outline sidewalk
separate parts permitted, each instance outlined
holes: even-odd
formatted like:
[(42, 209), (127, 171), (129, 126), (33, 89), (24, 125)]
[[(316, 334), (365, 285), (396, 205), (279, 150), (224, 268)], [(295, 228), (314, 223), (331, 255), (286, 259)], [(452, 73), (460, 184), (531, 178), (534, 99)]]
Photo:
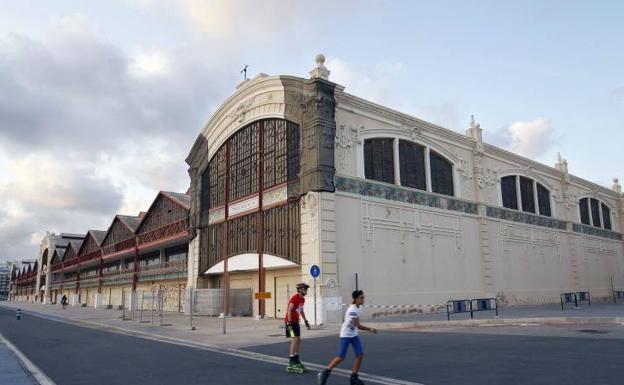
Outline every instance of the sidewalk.
[(0, 339), (0, 384), (15, 385), (34, 385), (38, 384), (25, 370), (22, 366), (19, 360), (11, 350)]
[[(30, 311), (49, 319), (80, 324), (84, 326), (123, 331), (129, 334), (141, 334), (172, 339), (183, 340), (209, 346), (231, 348), (285, 342), (285, 332), (282, 326), (284, 321), (280, 319), (271, 319), (259, 320), (249, 317), (235, 317), (227, 318), (226, 323), (227, 334), (223, 335), (223, 319), (214, 317), (200, 316), (193, 317), (193, 325), (196, 330), (190, 330), (190, 324), (188, 316), (182, 313), (172, 312), (164, 313), (163, 322), (164, 326), (158, 326), (160, 322), (159, 317), (155, 313), (153, 325), (150, 312), (144, 310), (141, 323), (139, 312), (134, 312), (134, 320), (122, 320), (122, 310), (96, 309), (88, 307), (77, 307), (67, 306), (64, 311), (60, 305), (50, 305), (26, 303), (2, 302), (0, 306), (16, 309), (22, 309), (22, 317), (28, 317)], [(332, 335), (338, 331), (338, 325), (304, 331), (304, 338), (312, 338), (327, 335)], [(126, 317), (130, 318), (130, 312), (126, 311)]]
[[(174, 312), (164, 314), (163, 323), (168, 326), (158, 326), (160, 321), (156, 314), (152, 325), (151, 313), (144, 311), (141, 323), (137, 311), (134, 320), (122, 320), (122, 311), (68, 306), (64, 311), (60, 305), (50, 305), (23, 303), (4, 302), (0, 306), (11, 308), (22, 308), (24, 317), (32, 316), (28, 312), (34, 312), (46, 318), (125, 333), (166, 340), (186, 341), (195, 344), (223, 348), (235, 348), (284, 342), (283, 320), (277, 319), (256, 320), (248, 317), (227, 318), (227, 334), (223, 335), (223, 319), (203, 316), (193, 318), (194, 330), (190, 330), (189, 316)], [(561, 324), (603, 323), (624, 324), (624, 304), (604, 302), (595, 302), (590, 308), (585, 303), (579, 310), (567, 306), (563, 312), (558, 304), (531, 306), (523, 306), (503, 308), (499, 309), (499, 317), (495, 318), (495, 311), (475, 312), (475, 319), (471, 320), (469, 314), (451, 315), (451, 321), (446, 321), (446, 313), (428, 314), (409, 314), (370, 318), (364, 320), (367, 325), (386, 330), (398, 329), (490, 326), (494, 325)], [(340, 324), (328, 324), (303, 333), (304, 339), (337, 334)]]

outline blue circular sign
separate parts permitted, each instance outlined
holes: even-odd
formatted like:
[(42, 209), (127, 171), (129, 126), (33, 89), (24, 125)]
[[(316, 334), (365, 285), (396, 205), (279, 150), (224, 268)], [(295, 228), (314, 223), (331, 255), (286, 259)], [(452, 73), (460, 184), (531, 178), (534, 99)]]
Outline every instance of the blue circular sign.
[(312, 265), (310, 269), (310, 272), (311, 276), (315, 278), (319, 276), (320, 274), (320, 267), (317, 265)]

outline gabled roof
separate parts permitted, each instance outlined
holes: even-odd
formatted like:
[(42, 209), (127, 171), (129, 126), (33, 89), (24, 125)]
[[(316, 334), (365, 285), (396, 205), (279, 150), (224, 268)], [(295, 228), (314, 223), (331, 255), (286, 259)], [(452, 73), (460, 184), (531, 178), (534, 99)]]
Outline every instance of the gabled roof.
[(88, 233), (92, 234), (98, 245), (101, 245), (105, 237), (107, 232), (102, 230), (89, 230)]
[(160, 191), (155, 198), (148, 209), (146, 214), (140, 219), (142, 219), (141, 223), (138, 227), (135, 232), (138, 233), (143, 224), (146, 223), (145, 217), (146, 219), (152, 211), (158, 201), (160, 197), (164, 197), (168, 199), (189, 212), (190, 208), (191, 199), (188, 195), (181, 193), (165, 191)]
[(62, 251), (60, 248), (56, 248), (53, 253), (51, 259), (50, 257), (49, 265), (51, 266), (57, 263), (61, 262), (61, 261), (63, 257), (66, 249), (65, 247)]
[[(76, 252), (76, 256), (81, 254), (83, 248), (87, 245), (89, 237), (90, 238), (91, 238), (95, 241), (98, 246), (101, 246), (103, 240), (106, 234), (106, 231), (96, 230), (88, 230), (85, 236), (83, 241), (80, 242), (79, 246), (75, 248)], [(70, 242), (70, 244), (74, 245), (74, 243)]]
[(116, 215), (111, 223), (102, 240), (100, 246), (104, 244), (107, 240), (116, 222), (119, 221), (124, 226), (133, 234), (135, 234), (137, 229), (140, 225), (142, 219), (138, 216)]
[(141, 222), (141, 217), (137, 216), (117, 215), (116, 218), (118, 219), (125, 225), (134, 233), (135, 233)]
[(162, 194), (170, 197), (170, 198), (178, 203), (186, 209), (188, 210), (190, 209), (191, 199), (190, 195), (189, 195), (182, 193), (173, 192), (165, 191), (161, 191)]

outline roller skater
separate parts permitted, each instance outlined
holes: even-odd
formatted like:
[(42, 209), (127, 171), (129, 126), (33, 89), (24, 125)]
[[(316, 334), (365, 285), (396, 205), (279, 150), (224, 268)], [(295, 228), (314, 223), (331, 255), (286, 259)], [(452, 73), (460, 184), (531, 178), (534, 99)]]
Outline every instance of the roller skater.
[(374, 328), (370, 328), (363, 325), (360, 322), (362, 311), (361, 307), (364, 302), (364, 294), (362, 290), (357, 290), (352, 293), (353, 302), (351, 306), (347, 309), (342, 327), (340, 333), (340, 349), (337, 356), (329, 363), (328, 367), (317, 375), (318, 385), (326, 385), (327, 381), (332, 369), (341, 363), (345, 358), (349, 345), (352, 345), (356, 358), (352, 370), (350, 381), (350, 385), (363, 385), (363, 382), (359, 379), (358, 374), (363, 358), (363, 350), (359, 335), (359, 330), (366, 330), (371, 332), (376, 335), (378, 331)]
[(310, 330), (310, 325), (304, 313), (303, 308), (305, 301), (305, 296), (309, 287), (306, 283), (300, 283), (296, 285), (297, 291), (289, 300), (285, 318), (286, 328), (286, 337), (291, 339), (289, 355), (289, 364), (286, 368), (287, 372), (300, 374), (304, 373), (306, 369), (299, 359), (300, 333), (300, 324), (299, 326), (300, 317), (303, 319), (308, 330)]

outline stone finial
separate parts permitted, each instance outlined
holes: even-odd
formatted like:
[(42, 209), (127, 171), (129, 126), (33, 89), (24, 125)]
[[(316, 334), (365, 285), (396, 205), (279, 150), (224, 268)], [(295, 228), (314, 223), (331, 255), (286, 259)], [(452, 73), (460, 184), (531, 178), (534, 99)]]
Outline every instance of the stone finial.
[(326, 68), (324, 64), (325, 62), (325, 56), (322, 54), (317, 54), (315, 58), (316, 63), (316, 67), (311, 70), (310, 72), (310, 76), (312, 79), (317, 78), (328, 80), (330, 73), (330, 71)]
[(483, 130), (478, 122), (477, 123), (473, 115), (471, 115), (471, 119), (469, 127), (467, 131), (466, 130), (466, 135), (471, 138), (480, 143), (482, 142), (482, 132)]
[(619, 185), (619, 180), (618, 178), (614, 178), (613, 181), (612, 190), (618, 193), (622, 193), (622, 188), (620, 184)]
[(568, 165), (567, 160), (563, 158), (559, 152), (558, 151), (557, 157), (558, 155), (558, 159), (556, 165), (555, 163), (555, 168), (560, 171), (566, 174), (568, 173)]

